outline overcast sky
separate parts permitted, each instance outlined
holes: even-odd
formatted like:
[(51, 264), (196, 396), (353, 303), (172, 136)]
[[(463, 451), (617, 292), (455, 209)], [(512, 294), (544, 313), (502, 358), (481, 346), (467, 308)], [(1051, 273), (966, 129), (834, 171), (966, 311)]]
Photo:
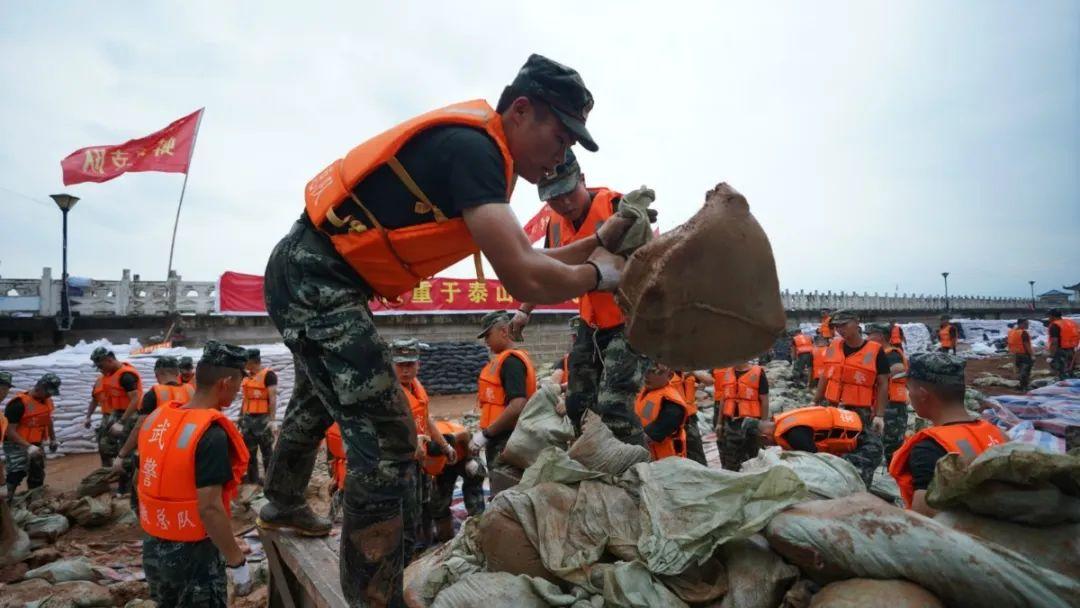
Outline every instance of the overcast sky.
[[(63, 190), (59, 160), (78, 148), (139, 138), (205, 105), (182, 215), (175, 267), (187, 279), (213, 280), (224, 270), (261, 273), (271, 248), (301, 213), (306, 180), (354, 145), (404, 119), (448, 103), (480, 96), (493, 103), (529, 53), (538, 52), (578, 69), (597, 100), (588, 123), (601, 152), (578, 152), (589, 183), (628, 190), (645, 183), (655, 188), (662, 229), (683, 222), (700, 207), (705, 191), (724, 180), (743, 193), (772, 241), (782, 286), (787, 289), (941, 293), (941, 271), (950, 271), (950, 293), (1026, 295), (1030, 278), (1039, 292), (1080, 281), (1080, 2), (869, 2), (729, 3), (689, 11), (665, 2), (465, 3), (406, 3), (186, 2), (169, 10), (142, 3), (2, 3), (0, 9), (0, 226), (0, 275), (37, 278), (45, 265), (60, 269), (60, 214), (47, 196)], [(117, 279), (125, 267), (147, 279), (164, 277), (182, 174), (141, 173), (65, 189), (83, 199), (71, 213), (70, 268), (75, 275)], [(512, 205), (522, 223), (540, 208), (535, 189), (521, 180)], [(449, 273), (467, 278), (471, 263)]]

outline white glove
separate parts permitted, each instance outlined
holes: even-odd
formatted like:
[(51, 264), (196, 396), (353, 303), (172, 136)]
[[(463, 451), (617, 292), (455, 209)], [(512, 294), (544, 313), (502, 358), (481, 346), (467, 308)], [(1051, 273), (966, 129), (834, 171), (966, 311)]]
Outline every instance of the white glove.
[(474, 478), (477, 476), (480, 471), (480, 464), (474, 459), (470, 459), (466, 465), (465, 468), (466, 473), (469, 477)]
[(879, 435), (883, 433), (884, 429), (884, 418), (881, 416), (873, 416), (871, 427), (874, 432)]
[(227, 567), (227, 574), (230, 581), (233, 585), (234, 594), (237, 596), (245, 596), (251, 593), (253, 589), (253, 585), (250, 568), (246, 560), (238, 566), (234, 567)]
[(119, 422), (113, 424), (110, 428), (110, 433), (115, 436), (119, 436), (122, 435), (124, 426)]
[(598, 274), (598, 281), (594, 290), (599, 291), (613, 291), (617, 288), (621, 275), (622, 270), (625, 265), (626, 261), (623, 257), (612, 253), (602, 248), (596, 248), (586, 262), (595, 267)]
[(456, 464), (457, 458), (457, 451), (453, 445), (448, 445), (448, 451), (445, 455), (447, 458), (447, 463), (451, 465)]
[(29, 458), (40, 458), (43, 454), (42, 450), (38, 445), (30, 444), (27, 449), (27, 454)]
[(486, 446), (488, 442), (488, 438), (484, 435), (482, 431), (476, 431), (473, 435), (470, 441), (469, 446), (470, 452), (477, 453)]

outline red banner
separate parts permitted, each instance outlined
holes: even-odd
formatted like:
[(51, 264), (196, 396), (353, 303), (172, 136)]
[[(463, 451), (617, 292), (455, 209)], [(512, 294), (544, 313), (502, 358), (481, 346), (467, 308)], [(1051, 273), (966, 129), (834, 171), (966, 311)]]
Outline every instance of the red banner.
[(147, 136), (118, 145), (108, 145), (88, 147), (76, 151), (61, 161), (64, 185), (70, 185), (85, 182), (105, 182), (128, 172), (156, 171), (160, 172), (187, 173), (200, 119), (203, 109), (175, 121), (163, 129)]
[(554, 215), (554, 211), (545, 203), (538, 213), (529, 220), (523, 228), (531, 243), (535, 243), (546, 236), (548, 226)]
[[(376, 314), (468, 313), (517, 308), (521, 303), (513, 299), (498, 280), (487, 280), (443, 278), (434, 278), (422, 282), (409, 293), (405, 294), (400, 303), (385, 304), (377, 300), (370, 302), (371, 310)], [(259, 315), (266, 314), (263, 292), (263, 276), (226, 272), (219, 278), (218, 291), (218, 313), (226, 315)], [(542, 305), (537, 307), (536, 312), (574, 312), (578, 310), (577, 300), (554, 305)]]

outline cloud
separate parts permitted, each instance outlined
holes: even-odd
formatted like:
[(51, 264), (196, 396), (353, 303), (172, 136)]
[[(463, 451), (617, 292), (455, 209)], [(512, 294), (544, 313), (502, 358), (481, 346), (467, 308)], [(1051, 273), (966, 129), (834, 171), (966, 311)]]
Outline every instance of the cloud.
[[(269, 251), (302, 211), (302, 186), (321, 168), (367, 137), (429, 108), (472, 97), (495, 98), (530, 52), (541, 52), (579, 69), (598, 100), (589, 121), (602, 152), (580, 155), (589, 182), (629, 190), (645, 182), (657, 190), (662, 227), (670, 228), (691, 216), (715, 182), (726, 181), (744, 193), (773, 243), (783, 286), (797, 290), (939, 292), (941, 270), (950, 270), (950, 292), (1025, 295), (1029, 278), (1048, 288), (1077, 280), (1080, 173), (1080, 5), (1071, 2), (958, 4), (837, 2), (771, 5), (732, 3), (692, 8), (629, 2), (440, 5), (435, 4), (196, 3), (103, 10), (98, 4), (0, 9), (0, 79), (6, 93), (0, 100), (0, 205), (6, 217), (0, 274), (35, 277), (43, 266), (59, 267), (59, 215), (50, 203), (34, 204), (8, 191), (43, 199), (61, 189), (59, 160), (76, 148), (140, 137), (201, 106), (207, 108), (193, 162), (180, 227), (175, 266), (187, 279), (212, 279), (225, 269), (261, 273)], [(132, 174), (107, 183), (74, 186), (67, 190), (84, 198), (72, 214), (71, 272), (108, 279), (127, 267), (147, 278), (163, 277), (181, 175)], [(520, 183), (512, 204), (522, 222), (540, 208), (533, 187)], [(467, 277), (468, 262), (450, 272)]]

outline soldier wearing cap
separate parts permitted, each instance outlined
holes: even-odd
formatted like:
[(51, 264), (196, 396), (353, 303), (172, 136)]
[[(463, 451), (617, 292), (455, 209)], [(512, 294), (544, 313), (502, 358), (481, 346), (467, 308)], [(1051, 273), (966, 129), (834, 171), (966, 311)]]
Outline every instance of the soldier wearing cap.
[(941, 315), (940, 324), (935, 336), (938, 343), (940, 352), (947, 352), (956, 353), (956, 346), (958, 338), (958, 331), (955, 325), (951, 323), (949, 315)]
[(535, 392), (537, 386), (535, 369), (527, 352), (511, 348), (513, 344), (510, 327), (511, 315), (503, 310), (486, 313), (481, 319), (481, 331), (476, 338), (484, 340), (492, 355), (492, 361), (482, 368), (478, 382), (478, 401), (480, 412), (479, 430), (474, 435), (469, 445), (473, 454), (484, 448), (488, 469), (492, 468), (505, 446), (529, 397)]
[(906, 374), (908, 367), (908, 362), (903, 350), (891, 343), (892, 330), (895, 326), (879, 323), (872, 323), (867, 326), (867, 335), (868, 339), (881, 345), (889, 366), (888, 395), (882, 440), (886, 464), (890, 462), (893, 454), (903, 442), (908, 420), (908, 398)]
[[(134, 475), (137, 469), (138, 459), (137, 449), (138, 437), (138, 430), (145, 418), (160, 406), (169, 403), (186, 404), (194, 393), (194, 388), (181, 384), (178, 358), (171, 356), (161, 356), (156, 359), (154, 369), (156, 383), (143, 395), (132, 430), (127, 437), (111, 466), (129, 476)], [(137, 510), (138, 500), (138, 492), (132, 492), (130, 498), (133, 511)]]
[(162, 403), (144, 419), (138, 430), (139, 472), (139, 519), (143, 532), (143, 565), (151, 596), (158, 606), (183, 607), (227, 607), (227, 580), (231, 580), (235, 595), (247, 595), (253, 584), (244, 553), (236, 541), (230, 519), (231, 502), (247, 466), (248, 453), (238, 429), (221, 411), (232, 402), (241, 386), (247, 357), (242, 347), (208, 341), (197, 367), (195, 393), (185, 405), (175, 401)]
[[(136, 369), (127, 362), (120, 362), (113, 352), (104, 347), (97, 347), (91, 354), (90, 359), (102, 375), (84, 419), (84, 426), (89, 427), (94, 408), (100, 403), (102, 410), (102, 420), (96, 431), (99, 452), (103, 466), (110, 467), (124, 442), (135, 426), (137, 411), (143, 395), (142, 379)], [(130, 477), (125, 473), (121, 473), (117, 493), (126, 494), (130, 488)]]
[(261, 451), (264, 468), (268, 468), (273, 448), (273, 432), (272, 425), (276, 417), (278, 379), (275, 372), (261, 363), (261, 351), (256, 348), (248, 348), (246, 352), (247, 360), (245, 368), (246, 375), (242, 384), (242, 403), (238, 425), (244, 438), (250, 457), (245, 483), (263, 485), (263, 479), (259, 472), (258, 455)]
[(1019, 318), (1012, 329), (1007, 333), (1007, 347), (1009, 352), (1014, 355), (1014, 362), (1017, 372), (1020, 392), (1026, 392), (1029, 387), (1031, 373), (1034, 362), (1034, 353), (1028, 328), (1028, 320), (1024, 318)]
[(1061, 311), (1056, 308), (1049, 310), (1047, 327), (1048, 337), (1047, 352), (1050, 356), (1049, 361), (1050, 366), (1060, 381), (1070, 377), (1075, 367), (1076, 352), (1080, 344), (1080, 328), (1076, 322), (1071, 319), (1063, 318)]
[[(266, 479), (267, 505), (260, 511), (260, 526), (328, 535), (331, 522), (314, 514), (303, 500), (319, 443), (331, 421), (339, 422), (348, 459), (340, 566), (344, 596), (350, 602), (400, 603), (402, 594), (402, 500), (408, 490), (415, 453), (415, 430), (394, 376), (386, 344), (378, 336), (367, 302), (373, 298), (393, 299), (415, 288), (421, 281), (474, 254), (483, 252), (510, 294), (520, 301), (559, 303), (594, 290), (614, 290), (625, 261), (589, 239), (549, 252), (533, 249), (508, 204), (517, 175), (534, 184), (563, 161), (567, 149), (576, 142), (594, 152), (598, 147), (585, 125), (594, 100), (577, 71), (539, 55), (531, 55), (493, 109), (483, 99), (460, 103), (413, 118), (363, 143), (330, 164), (306, 185), (306, 211), (271, 254), (264, 278), (268, 312), (296, 359), (298, 376)], [(606, 221), (600, 241), (616, 249), (633, 221)]]
[[(595, 411), (618, 439), (628, 443), (643, 445), (645, 439), (638, 416), (634, 412), (637, 395), (642, 385), (643, 358), (631, 348), (625, 333), (625, 319), (611, 292), (592, 291), (580, 298), (580, 321), (570, 355), (566, 408), (576, 433), (580, 435), (582, 418), (587, 408)], [(544, 177), (538, 184), (539, 196), (555, 213), (547, 227), (545, 248), (557, 248), (585, 240), (596, 240), (600, 246), (611, 245), (604, 242), (601, 227), (605, 223), (629, 213), (623, 203), (648, 205), (654, 197), (652, 191), (644, 187), (626, 196), (606, 187), (587, 188), (577, 159), (571, 150), (552, 174)], [(518, 335), (528, 322), (535, 305), (525, 302), (515, 313), (511, 324), (512, 334)]]
[(7, 463), (6, 482), (8, 496), (14, 496), (15, 491), (25, 477), (29, 490), (42, 486), (45, 479), (45, 460), (41, 448), (47, 438), (50, 452), (55, 452), (58, 448), (53, 421), (54, 406), (52, 397), (59, 395), (61, 379), (53, 373), (45, 373), (30, 391), (21, 391), (7, 403), (3, 414), (8, 423), (6, 438), (2, 446)]
[(896, 480), (906, 506), (929, 517), (937, 512), (926, 503), (925, 494), (933, 478), (937, 461), (949, 453), (959, 454), (966, 460), (972, 459), (990, 447), (1008, 441), (1007, 437), (996, 426), (982, 419), (972, 419), (964, 406), (965, 382), (965, 361), (955, 356), (943, 353), (918, 353), (911, 356), (907, 375), (910, 400), (917, 415), (932, 422), (933, 426), (922, 430), (906, 440), (890, 461), (889, 472)]
[(187, 356), (183, 356), (179, 358), (180, 380), (181, 384), (191, 386), (194, 391), (194, 376), (195, 374), (193, 357)]
[(831, 314), (830, 323), (839, 338), (828, 345), (824, 356), (822, 378), (817, 387), (813, 404), (836, 406), (851, 410), (859, 415), (864, 427), (864, 433), (872, 433), (880, 437), (884, 430), (884, 418), (888, 397), (890, 366), (884, 349), (880, 343), (864, 339), (857, 312), (848, 310), (837, 310)]

